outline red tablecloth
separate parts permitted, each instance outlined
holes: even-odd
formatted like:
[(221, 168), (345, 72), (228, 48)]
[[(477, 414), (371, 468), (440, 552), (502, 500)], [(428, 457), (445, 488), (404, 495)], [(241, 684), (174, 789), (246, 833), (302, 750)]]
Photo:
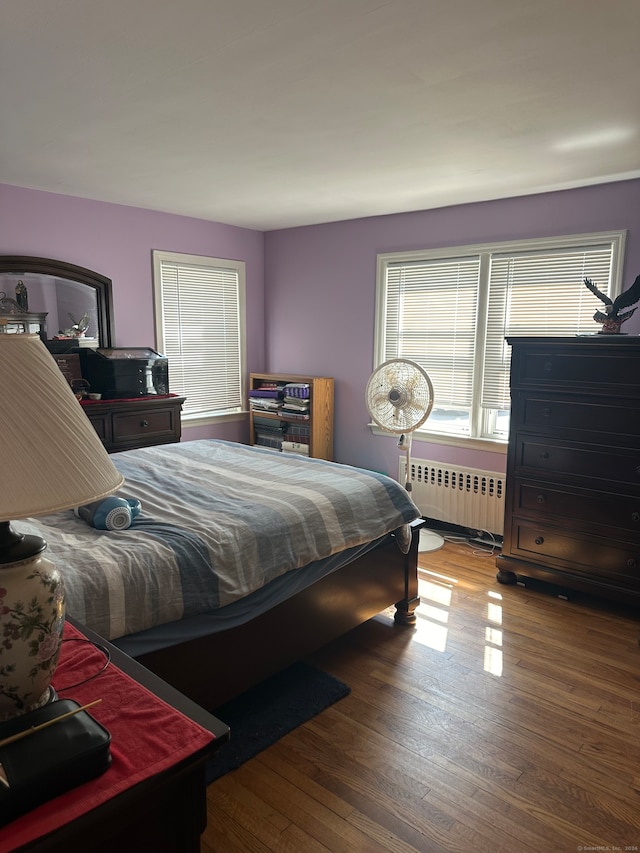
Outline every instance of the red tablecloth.
[(145, 395), (129, 398), (110, 398), (98, 400), (92, 400), (84, 398), (80, 401), (82, 406), (92, 406), (104, 403), (142, 402), (147, 400), (162, 399), (168, 399), (177, 397), (178, 395), (174, 393), (162, 395)]
[(177, 763), (205, 746), (214, 739), (214, 735), (171, 707), (112, 664), (96, 678), (78, 687), (72, 686), (101, 670), (106, 657), (67, 622), (59, 663), (53, 684), (61, 699), (73, 699), (83, 705), (97, 699), (103, 700), (88, 712), (111, 732), (112, 764), (104, 774), (57, 797), (0, 829), (0, 853), (12, 850), (65, 824), (139, 782)]

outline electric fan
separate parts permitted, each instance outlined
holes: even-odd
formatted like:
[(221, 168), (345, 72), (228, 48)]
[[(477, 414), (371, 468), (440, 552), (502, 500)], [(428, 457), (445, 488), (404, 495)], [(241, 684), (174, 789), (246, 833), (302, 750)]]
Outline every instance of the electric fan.
[[(405, 485), (407, 491), (412, 492), (411, 461), (411, 447), (412, 433), (426, 421), (432, 410), (434, 399), (433, 386), (427, 373), (420, 365), (410, 360), (398, 358), (386, 361), (374, 370), (368, 381), (366, 389), (366, 404), (372, 420), (383, 430), (399, 435), (398, 447), (404, 450), (406, 458)], [(438, 534), (422, 530), (419, 551), (429, 551), (441, 547), (444, 541)]]

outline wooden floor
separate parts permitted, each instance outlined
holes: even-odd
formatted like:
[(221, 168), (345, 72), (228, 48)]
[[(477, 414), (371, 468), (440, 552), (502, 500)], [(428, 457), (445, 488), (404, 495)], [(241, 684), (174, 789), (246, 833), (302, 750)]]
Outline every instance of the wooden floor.
[(640, 621), (629, 612), (576, 595), (567, 601), (544, 592), (496, 584), (494, 556), (475, 553), (468, 544), (447, 542), (442, 550), (421, 555), (421, 602), (416, 629), (396, 628), (384, 613), (313, 657), (312, 662), (351, 685), (352, 693), (252, 760), (208, 786), (208, 826), (202, 841), (202, 853), (249, 851), (403, 853), (441, 851), (467, 853), (545, 853), (596, 850), (640, 851)]

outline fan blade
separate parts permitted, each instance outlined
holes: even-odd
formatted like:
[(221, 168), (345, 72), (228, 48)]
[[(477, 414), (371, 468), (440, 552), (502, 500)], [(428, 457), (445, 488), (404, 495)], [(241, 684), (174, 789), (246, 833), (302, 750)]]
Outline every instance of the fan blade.
[(409, 433), (421, 425), (427, 418), (433, 406), (433, 389), (428, 376), (420, 365), (407, 359), (392, 359), (379, 366), (369, 379), (366, 391), (366, 400), (368, 409), (373, 421), (384, 430), (396, 433)]

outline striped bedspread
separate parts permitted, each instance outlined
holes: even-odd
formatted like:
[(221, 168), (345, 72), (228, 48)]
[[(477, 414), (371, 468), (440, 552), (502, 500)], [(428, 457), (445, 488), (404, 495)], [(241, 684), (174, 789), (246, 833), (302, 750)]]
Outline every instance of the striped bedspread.
[[(127, 531), (97, 531), (70, 511), (14, 524), (21, 532), (41, 534), (48, 543), (48, 554), (64, 573), (68, 612), (109, 640), (226, 606), (286, 573), (350, 547), (365, 543), (406, 525), (420, 514), (407, 492), (391, 478), (357, 468), (215, 440), (201, 440), (122, 452), (111, 457), (126, 479), (120, 495), (141, 500), (142, 512)], [(408, 530), (405, 538), (399, 537), (400, 547), (408, 547)]]

